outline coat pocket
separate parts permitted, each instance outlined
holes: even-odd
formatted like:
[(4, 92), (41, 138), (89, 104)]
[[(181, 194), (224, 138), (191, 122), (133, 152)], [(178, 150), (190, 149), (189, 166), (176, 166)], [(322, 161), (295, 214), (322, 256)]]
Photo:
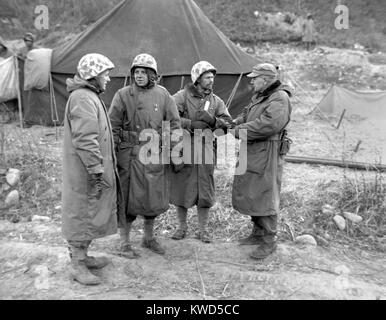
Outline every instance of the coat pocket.
[(268, 160), (268, 143), (269, 142), (266, 141), (257, 143), (247, 145), (247, 171), (250, 172), (258, 174), (263, 174), (266, 168)]

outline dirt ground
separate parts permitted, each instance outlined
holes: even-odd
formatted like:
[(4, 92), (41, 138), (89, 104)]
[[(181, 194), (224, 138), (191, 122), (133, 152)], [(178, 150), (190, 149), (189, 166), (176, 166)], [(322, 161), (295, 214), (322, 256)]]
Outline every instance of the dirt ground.
[(320, 247), (307, 247), (288, 242), (281, 242), (276, 253), (262, 263), (249, 258), (248, 253), (254, 248), (250, 246), (239, 246), (233, 242), (216, 241), (212, 244), (203, 244), (191, 236), (181, 241), (175, 241), (165, 237), (159, 237), (167, 252), (163, 257), (140, 247), (141, 235), (136, 233), (132, 239), (142, 256), (137, 260), (129, 260), (115, 255), (114, 251), (119, 242), (117, 235), (94, 241), (90, 251), (94, 255), (108, 255), (113, 262), (97, 273), (103, 278), (103, 284), (95, 287), (85, 287), (69, 279), (68, 274), (69, 260), (65, 244), (60, 236), (60, 224), (53, 222), (35, 222), (14, 224), (6, 221), (0, 221), (0, 299), (162, 299), (166, 300), (181, 299), (368, 299), (386, 299), (386, 259), (384, 255), (338, 246), (327, 249)]

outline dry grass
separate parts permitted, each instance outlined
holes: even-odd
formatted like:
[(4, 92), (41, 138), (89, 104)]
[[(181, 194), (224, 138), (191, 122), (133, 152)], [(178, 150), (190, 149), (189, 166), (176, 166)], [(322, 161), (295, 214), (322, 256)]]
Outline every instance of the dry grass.
[[(60, 142), (55, 141), (55, 133), (52, 128), (36, 127), (32, 129), (20, 129), (14, 124), (10, 125), (2, 125), (2, 133), (0, 136), (0, 143), (2, 152), (0, 155), (0, 168), (4, 169), (13, 168), (21, 170), (21, 179), (18, 185), (13, 188), (19, 192), (20, 202), (18, 206), (1, 210), (0, 214), (14, 222), (23, 221), (29, 221), (34, 214), (52, 216), (59, 211), (55, 207), (60, 205), (61, 189), (61, 161), (59, 151)], [(4, 201), (7, 193), (3, 192), (0, 196), (0, 203)], [(0, 183), (5, 184), (5, 176), (1, 176)]]

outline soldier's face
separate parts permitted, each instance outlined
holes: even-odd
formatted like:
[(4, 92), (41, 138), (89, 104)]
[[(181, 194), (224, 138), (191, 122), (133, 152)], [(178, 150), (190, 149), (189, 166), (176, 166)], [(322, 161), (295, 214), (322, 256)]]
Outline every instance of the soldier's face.
[(251, 79), (251, 85), (253, 86), (253, 90), (255, 93), (263, 91), (264, 88), (267, 82), (266, 81), (262, 76), (258, 76)]
[(32, 48), (33, 44), (33, 42), (29, 40), (24, 40), (25, 44), (27, 47), (28, 48)]
[(104, 91), (106, 90), (107, 84), (109, 81), (110, 83), (109, 70), (107, 70), (105, 71), (97, 77), (99, 81), (100, 89)]
[(134, 80), (136, 84), (140, 87), (143, 87), (147, 85), (149, 80), (148, 77), (148, 75), (145, 68), (139, 68), (141, 67), (137, 68), (136, 68), (134, 72)]
[(201, 76), (198, 83), (204, 89), (209, 90), (207, 89), (212, 90), (214, 81), (214, 76), (213, 72), (207, 72), (202, 75)]

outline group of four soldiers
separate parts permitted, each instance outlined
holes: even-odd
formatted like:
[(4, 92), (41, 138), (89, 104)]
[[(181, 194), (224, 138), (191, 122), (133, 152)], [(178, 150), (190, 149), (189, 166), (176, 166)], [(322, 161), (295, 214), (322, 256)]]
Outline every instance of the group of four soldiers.
[[(223, 101), (212, 92), (217, 69), (206, 61), (200, 61), (192, 67), (191, 82), (173, 96), (163, 87), (157, 84), (158, 72), (156, 60), (151, 55), (143, 53), (135, 57), (130, 70), (133, 83), (117, 91), (108, 111), (99, 95), (104, 92), (114, 65), (107, 57), (99, 54), (87, 54), (79, 61), (76, 75), (71, 79), (67, 79), (67, 88), (70, 94), (65, 111), (63, 157), (63, 234), (68, 243), (71, 261), (71, 276), (82, 284), (98, 284), (102, 280), (89, 271), (95, 268), (102, 268), (110, 262), (106, 257), (93, 257), (86, 254), (91, 240), (116, 233), (118, 224), (120, 239), (119, 254), (128, 258), (138, 258), (140, 253), (131, 246), (130, 237), (131, 226), (139, 214), (144, 217), (144, 234), (142, 246), (162, 255), (165, 251), (153, 234), (155, 217), (168, 210), (170, 203), (176, 206), (179, 225), (172, 238), (179, 241), (187, 236), (187, 210), (196, 205), (199, 225), (197, 237), (207, 244), (211, 239), (208, 229), (209, 210), (215, 203), (214, 173), (215, 159), (204, 159), (209, 155), (214, 158), (216, 154), (216, 145), (206, 143), (197, 147), (193, 139), (183, 139), (181, 152), (188, 150), (190, 159), (181, 163), (147, 163), (142, 160), (147, 141), (141, 140), (141, 133), (150, 129), (162, 135), (164, 121), (169, 123), (171, 132), (182, 129), (192, 137), (202, 130), (230, 130), (235, 137), (244, 139), (247, 146), (244, 156), (247, 164), (245, 173), (235, 176), (232, 194), (232, 206), (241, 213), (251, 215), (254, 227), (251, 234), (239, 243), (257, 245), (251, 256), (258, 259), (263, 259), (276, 250), (276, 233), (283, 160), (283, 132), (290, 119), (291, 108), (289, 100), (290, 93), (279, 81), (276, 67), (267, 63), (256, 65), (247, 76), (251, 78), (254, 94), (250, 103), (239, 117), (232, 120)], [(196, 148), (213, 148), (212, 154)], [(159, 153), (165, 147), (160, 140)]]

